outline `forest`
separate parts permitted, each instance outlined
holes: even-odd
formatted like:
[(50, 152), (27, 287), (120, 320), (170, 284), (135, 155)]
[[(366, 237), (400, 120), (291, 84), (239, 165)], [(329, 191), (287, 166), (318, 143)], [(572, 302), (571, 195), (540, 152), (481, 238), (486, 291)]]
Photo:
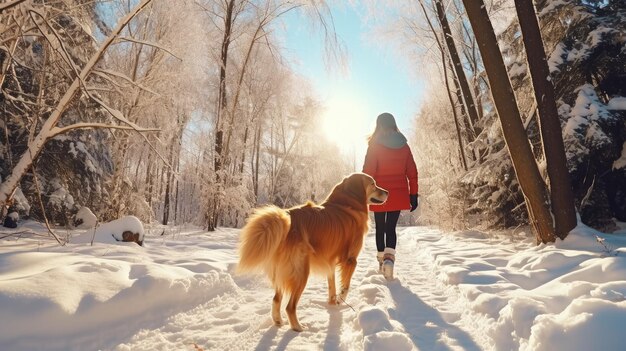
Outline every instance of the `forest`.
[[(253, 208), (269, 202), (286, 208), (309, 200), (322, 201), (332, 186), (348, 173), (359, 170), (318, 127), (325, 104), (287, 58), (281, 33), (284, 15), (299, 11), (323, 39), (328, 65), (342, 62), (341, 40), (335, 32), (330, 4), (322, 1), (225, 0), (61, 1), (12, 0), (0, 2), (0, 75), (1, 97), (0, 200), (5, 227), (28, 218), (62, 228), (75, 228), (77, 211), (87, 207), (101, 223), (132, 214), (145, 223), (193, 224), (212, 231), (219, 227), (240, 228)], [(626, 3), (620, 0), (530, 1), (459, 1), (422, 0), (393, 2), (392, 11), (372, 17), (380, 36), (396, 44), (426, 82), (426, 96), (414, 110), (414, 127), (408, 135), (420, 173), (420, 216), (405, 216), (402, 221), (451, 229), (532, 227), (539, 243), (566, 237), (578, 220), (607, 234), (616, 229), (616, 221), (626, 221)]]
[[(487, 351), (623, 350), (626, 315), (626, 1), (622, 0), (88, 0), (0, 0), (0, 350), (80, 351), (85, 350), (146, 351), (162, 350)], [(396, 168), (412, 209), (373, 211), (366, 203), (391, 203), (395, 192), (376, 188), (368, 175), (350, 173), (374, 169), (382, 159)], [(381, 141), (377, 158), (363, 157), (379, 115), (402, 147), (391, 155)]]

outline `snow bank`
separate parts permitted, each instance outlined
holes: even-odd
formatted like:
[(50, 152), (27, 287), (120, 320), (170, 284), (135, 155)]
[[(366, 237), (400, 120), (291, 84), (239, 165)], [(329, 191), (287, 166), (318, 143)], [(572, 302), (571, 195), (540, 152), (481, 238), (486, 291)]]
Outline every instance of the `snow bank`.
[(85, 229), (94, 228), (97, 223), (97, 218), (89, 208), (85, 207), (81, 207), (75, 215), (75, 221), (80, 222), (75, 228), (81, 229)]
[[(296, 334), (286, 326), (274, 327), (270, 314), (273, 290), (264, 277), (232, 276), (237, 260), (238, 230), (170, 234), (151, 238), (149, 251), (135, 245), (99, 243), (93, 246), (71, 242), (65, 248), (42, 236), (4, 238), (0, 243), (0, 350), (114, 350), (118, 351), (219, 349), (228, 350), (313, 349), (336, 350), (563, 350), (574, 351), (601, 350), (617, 351), (623, 349), (623, 326), (626, 321), (626, 236), (603, 234), (579, 224), (565, 240), (554, 244), (535, 246), (533, 237), (523, 232), (494, 234), (475, 232), (442, 233), (435, 229), (414, 227), (399, 228), (395, 280), (387, 281), (378, 273), (373, 233), (367, 235), (345, 304), (338, 306), (327, 305), (327, 280), (311, 277), (298, 307), (299, 318), (306, 330)], [(28, 222), (21, 228), (33, 228)]]
[(129, 231), (140, 235), (140, 240), (143, 240), (144, 236), (144, 229), (141, 221), (137, 217), (133, 216), (126, 216), (119, 219), (103, 224), (97, 228), (96, 235), (99, 236), (112, 235), (116, 240), (120, 241), (123, 240), (122, 235), (123, 231)]
[(124, 240), (123, 235), (124, 232), (130, 232), (134, 234), (139, 234), (139, 241), (144, 242), (144, 230), (142, 222), (136, 216), (126, 216), (100, 225), (96, 228), (95, 237), (93, 231), (88, 231), (78, 236), (71, 239), (72, 243), (82, 244), (91, 242), (93, 237), (94, 242), (103, 243), (112, 243), (121, 242)]
[(170, 315), (193, 308), (206, 301), (227, 292), (233, 293), (237, 288), (231, 276), (212, 263), (208, 253), (196, 255), (197, 261), (188, 259), (190, 250), (195, 251), (197, 246), (195, 242), (184, 244), (169, 242), (173, 247), (153, 247), (148, 252), (135, 245), (104, 245), (93, 246), (70, 244), (63, 248), (54, 245), (40, 247), (36, 239), (23, 238), (18, 241), (0, 241), (0, 325), (0, 350), (87, 350), (108, 349), (144, 328), (157, 327), (163, 324)]
[(486, 317), (485, 325), (488, 337), (486, 349), (501, 350), (623, 350), (623, 333), (617, 330), (626, 320), (626, 238), (618, 235), (603, 234), (580, 224), (565, 240), (549, 245), (517, 244), (517, 250), (503, 250), (502, 239), (482, 240), (468, 242), (463, 233), (441, 239), (434, 245), (424, 248), (432, 256), (438, 278), (445, 284), (458, 286), (459, 297), (464, 300), (469, 312), (466, 317), (468, 323)]
[(565, 350), (622, 350), (624, 346), (623, 333), (615, 332), (615, 326), (623, 326), (626, 322), (626, 301), (615, 303), (600, 299), (576, 299), (564, 311), (558, 314), (547, 314), (539, 316), (532, 327), (532, 333), (526, 349), (537, 351), (549, 351), (558, 349)]

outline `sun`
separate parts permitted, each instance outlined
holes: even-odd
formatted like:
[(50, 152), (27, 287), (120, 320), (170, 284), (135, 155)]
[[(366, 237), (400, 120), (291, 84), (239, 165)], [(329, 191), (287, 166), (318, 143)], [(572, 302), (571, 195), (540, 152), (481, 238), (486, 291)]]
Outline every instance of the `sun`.
[(335, 143), (344, 154), (352, 154), (361, 149), (366, 149), (366, 136), (371, 133), (372, 119), (371, 114), (368, 110), (365, 102), (353, 97), (337, 96), (332, 98), (327, 102), (325, 111), (322, 116), (323, 126), (323, 132), (330, 142)]

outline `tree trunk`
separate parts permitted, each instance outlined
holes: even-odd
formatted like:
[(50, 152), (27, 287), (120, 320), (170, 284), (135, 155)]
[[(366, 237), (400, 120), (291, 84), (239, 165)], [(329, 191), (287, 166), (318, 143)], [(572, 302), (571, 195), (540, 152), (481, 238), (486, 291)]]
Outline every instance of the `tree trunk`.
[(554, 242), (555, 238), (552, 220), (547, 204), (546, 188), (539, 171), (521, 120), (520, 112), (514, 94), (489, 16), (482, 0), (463, 0), (473, 31), (476, 37), (487, 74), (493, 99), (501, 124), (504, 136), (521, 189), (525, 196), (527, 208), (536, 237), (538, 243)]
[(260, 152), (261, 136), (261, 128), (262, 124), (259, 122), (256, 129), (255, 134), (253, 157), (250, 161), (253, 161), (253, 186), (255, 198), (255, 201), (258, 201), (259, 181)]
[(221, 49), (219, 83), (218, 100), (216, 124), (215, 147), (215, 172), (219, 171), (222, 167), (223, 133), (223, 125), (222, 118), (227, 108), (227, 93), (226, 88), (227, 68), (229, 48), (231, 41), (234, 8), (235, 0), (228, 1), (224, 20), (224, 31)]
[(182, 137), (183, 129), (180, 130), (181, 135), (178, 139), (177, 150), (176, 162), (176, 166), (175, 170), (176, 176), (174, 176), (175, 188), (175, 193), (174, 216), (174, 220), (175, 224), (180, 223), (179, 218), (179, 189), (180, 183), (179, 179), (180, 175), (179, 173), (180, 169), (180, 156), (182, 148)]
[[(464, 125), (468, 139), (468, 142), (472, 142), (474, 139), (473, 131), (466, 117), (464, 105), (460, 91), (458, 82), (454, 75), (454, 70), (451, 63), (451, 58), (446, 55), (446, 50), (443, 43), (439, 39), (438, 33), (434, 27), (424, 4), (423, 0), (420, 0), (419, 3), (427, 23), (434, 36), (442, 55), (442, 64), (444, 75), (444, 80), (446, 87), (454, 118), (457, 131), (457, 135), (462, 162), (465, 171), (468, 171), (467, 160), (462, 140), (462, 135), (460, 127), (456, 108), (456, 104), (451, 94), (451, 90), (447, 73), (448, 71), (446, 65), (450, 63), (450, 68), (453, 73), (452, 77), (455, 85), (455, 91), (463, 118)], [(444, 32), (441, 36), (445, 36)]]
[(111, 198), (110, 199), (110, 208), (114, 218), (120, 218), (122, 213), (124, 203), (123, 199), (127, 195), (122, 192), (122, 184), (124, 183), (125, 175), (126, 156), (129, 148), (127, 135), (120, 138), (120, 144), (117, 148), (117, 156), (114, 162), (114, 175)]
[[(174, 214), (174, 223), (177, 224), (179, 223), (179, 181), (178, 177), (174, 177), (175, 185), (175, 195)], [(177, 172), (178, 170), (178, 165), (177, 167)]]
[(547, 163), (552, 211), (554, 216), (556, 235), (563, 240), (577, 224), (574, 202), (574, 197), (571, 185), (570, 176), (567, 168), (565, 151), (555, 98), (554, 88), (550, 80), (550, 74), (546, 59), (542, 38), (537, 17), (531, 0), (516, 0), (515, 4), (520, 25), (538, 110), (539, 122), (545, 157)]
[[(216, 124), (215, 143), (214, 148), (215, 152), (214, 159), (214, 168), (217, 185), (220, 180), (219, 172), (222, 169), (224, 158), (223, 152), (224, 148), (224, 136), (222, 118), (227, 107), (227, 96), (226, 85), (228, 56), (229, 48), (231, 41), (232, 27), (234, 19), (233, 15), (234, 11), (235, 0), (228, 0), (224, 20), (225, 27), (221, 49), (219, 83), (218, 100)], [(219, 207), (217, 194), (213, 199), (209, 200), (211, 204), (207, 210), (207, 230), (214, 231), (218, 215), (217, 210)]]
[(447, 95), (449, 99), (451, 105), (455, 126), (457, 134), (457, 138), (460, 156), (462, 163), (463, 169), (467, 172), (468, 168), (463, 144), (462, 140), (461, 131), (460, 127), (455, 103), (451, 93), (450, 88), (448, 76), (448, 72), (446, 62), (445, 52), (442, 49), (442, 63), (444, 74), (444, 80), (446, 88)]
[[(472, 86), (474, 90), (475, 103), (479, 121), (483, 119), (483, 108), (481, 99), (480, 82), (482, 79), (480, 75), (479, 63), (480, 59), (475, 39), (471, 34), (466, 21), (461, 21), (459, 25), (462, 37), (467, 39), (470, 42), (463, 41), (462, 46), (464, 49), (462, 50), (472, 73)], [(462, 10), (459, 3), (456, 1), (452, 2), (458, 14), (462, 14)]]
[(243, 174), (245, 162), (247, 144), (249, 135), (249, 125), (246, 125), (244, 133), (243, 146), (242, 148), (241, 159), (239, 166), (239, 174)]
[(237, 107), (247, 67), (250, 61), (251, 55), (255, 44), (259, 38), (259, 34), (263, 31), (263, 27), (265, 24), (265, 20), (262, 20), (257, 27), (256, 30), (248, 47), (244, 61), (242, 65), (241, 70), (233, 99), (232, 108), (229, 113), (230, 113), (230, 118), (228, 127), (227, 134), (225, 149), (225, 153), (228, 154), (230, 150), (230, 144), (231, 138), (233, 134)]
[(172, 171), (174, 162), (176, 141), (178, 138), (174, 135), (170, 150), (169, 166), (167, 171), (165, 192), (164, 197), (163, 219), (162, 222), (163, 225), (167, 225), (169, 220), (170, 206), (170, 192), (173, 172)]
[(169, 220), (170, 204), (170, 188), (171, 170), (168, 170), (167, 175), (165, 191), (164, 196), (164, 203), (163, 212), (162, 223), (163, 225), (167, 225)]
[[(160, 163), (160, 165), (158, 169), (158, 177), (159, 187), (157, 195), (157, 199), (161, 200), (161, 197), (164, 192), (164, 183), (165, 185), (164, 177), (166, 173), (165, 169), (166, 165), (164, 163)], [(158, 204), (157, 205), (157, 210), (160, 206), (160, 203)]]
[(473, 97), (456, 47), (454, 41), (444, 9), (443, 5), (441, 0), (436, 0), (435, 3), (437, 9), (437, 13), (444, 34), (444, 38), (452, 61), (454, 70), (463, 95), (463, 98), (465, 102), (465, 106), (469, 116), (472, 130), (471, 131), (474, 135), (478, 134), (477, 126), (478, 120), (478, 115)]
[(146, 164), (145, 184), (147, 184), (147, 190), (146, 188), (145, 199), (146, 201), (150, 206), (151, 209), (152, 186), (152, 174), (151, 174), (153, 166), (152, 158), (153, 158), (152, 152), (149, 152)]
[[(465, 134), (464, 134), (466, 142), (469, 144), (473, 143), (476, 139), (475, 132), (471, 125), (469, 114), (467, 112), (466, 107), (463, 101), (463, 97), (460, 86), (459, 81), (455, 75), (453, 74), (452, 78), (455, 88), (455, 94), (456, 98), (459, 103), (461, 115), (461, 122), (464, 128)], [(469, 159), (479, 165), (483, 163), (483, 155), (481, 155), (481, 150), (475, 147), (472, 147), (469, 154), (470, 158)], [(450, 69), (453, 73), (454, 70), (451, 61), (450, 64)]]

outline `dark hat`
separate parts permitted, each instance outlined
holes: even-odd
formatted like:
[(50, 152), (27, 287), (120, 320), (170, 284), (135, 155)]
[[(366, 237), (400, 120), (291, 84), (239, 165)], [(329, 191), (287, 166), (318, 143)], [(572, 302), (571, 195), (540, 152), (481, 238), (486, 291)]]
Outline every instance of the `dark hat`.
[(379, 115), (376, 122), (377, 127), (382, 127), (385, 129), (396, 129), (397, 127), (395, 119), (393, 115), (389, 113), (386, 112)]

